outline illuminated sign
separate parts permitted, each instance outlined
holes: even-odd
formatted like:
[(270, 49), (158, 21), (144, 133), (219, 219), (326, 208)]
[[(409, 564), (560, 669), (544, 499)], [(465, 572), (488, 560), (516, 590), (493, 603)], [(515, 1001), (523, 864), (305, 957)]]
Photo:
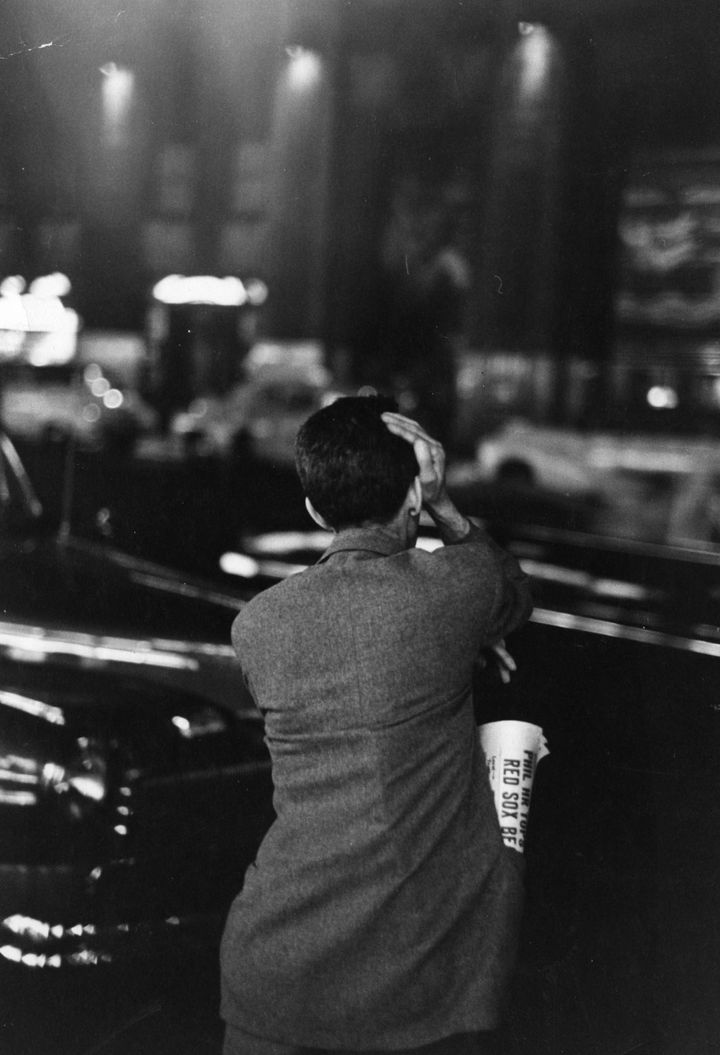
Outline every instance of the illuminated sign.
[(153, 297), (158, 301), (168, 304), (199, 304), (220, 306), (239, 307), (244, 305), (259, 306), (266, 301), (268, 293), (266, 285), (261, 280), (249, 279), (244, 283), (238, 277), (228, 276), (222, 278), (213, 276), (188, 276), (173, 274), (164, 277), (153, 288)]
[(75, 356), (79, 319), (77, 313), (63, 304), (60, 298), (70, 291), (70, 283), (66, 276), (55, 273), (34, 279), (28, 290), (22, 276), (9, 276), (0, 283), (0, 360), (22, 358), (36, 366), (67, 363)]

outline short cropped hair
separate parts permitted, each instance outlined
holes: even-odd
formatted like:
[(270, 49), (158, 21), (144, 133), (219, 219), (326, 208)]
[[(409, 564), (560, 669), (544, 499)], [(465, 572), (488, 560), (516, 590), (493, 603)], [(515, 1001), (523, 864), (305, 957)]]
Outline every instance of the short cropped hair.
[(381, 417), (382, 412), (398, 410), (394, 400), (381, 396), (355, 396), (340, 398), (315, 413), (301, 426), (296, 439), (296, 467), (303, 490), (317, 512), (336, 530), (366, 523), (387, 523), (397, 514), (418, 471), (418, 464), (411, 445), (388, 430)]

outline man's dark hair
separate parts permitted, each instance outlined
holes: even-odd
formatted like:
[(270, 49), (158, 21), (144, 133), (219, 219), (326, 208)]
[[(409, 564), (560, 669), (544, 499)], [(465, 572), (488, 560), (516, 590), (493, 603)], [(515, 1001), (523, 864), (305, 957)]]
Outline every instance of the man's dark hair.
[(398, 410), (394, 400), (381, 396), (341, 397), (313, 414), (299, 430), (296, 441), (296, 466), (304, 492), (316, 510), (335, 530), (368, 522), (384, 523), (390, 521), (399, 510), (413, 480), (418, 473), (418, 465), (411, 445), (388, 430), (381, 417), (382, 412)]

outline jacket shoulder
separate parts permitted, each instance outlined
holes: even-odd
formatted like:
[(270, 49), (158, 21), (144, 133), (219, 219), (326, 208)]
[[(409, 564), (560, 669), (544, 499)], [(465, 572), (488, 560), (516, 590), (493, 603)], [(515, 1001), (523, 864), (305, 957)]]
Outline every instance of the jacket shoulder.
[(298, 593), (304, 594), (310, 584), (308, 580), (314, 568), (299, 572), (265, 589), (245, 603), (233, 620), (232, 629), (233, 636), (257, 625), (259, 621), (273, 616), (280, 609), (292, 603)]

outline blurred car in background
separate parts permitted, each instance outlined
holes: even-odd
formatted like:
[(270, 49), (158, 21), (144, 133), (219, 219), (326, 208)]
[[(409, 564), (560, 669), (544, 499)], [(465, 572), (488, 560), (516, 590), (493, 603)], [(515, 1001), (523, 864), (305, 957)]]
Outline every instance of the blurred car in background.
[(98, 544), (47, 529), (42, 509), (11, 441), (0, 435), (0, 907), (0, 963), (5, 971), (31, 967), (41, 972), (161, 955), (188, 942), (213, 946), (228, 907), (272, 815), (270, 771), (260, 718), (241, 680), (229, 642), (231, 620), (252, 590), (225, 590)]
[(475, 463), (479, 478), (527, 486), (536, 486), (568, 493), (591, 492), (607, 486), (608, 477), (615, 472), (634, 472), (688, 474), (720, 469), (720, 442), (692, 436), (599, 431), (583, 431), (534, 424), (528, 421), (515, 419), (508, 422), (495, 433), (481, 440), (477, 446)]
[(138, 437), (154, 428), (157, 421), (156, 414), (132, 388), (116, 386), (98, 364), (91, 363), (81, 366), (74, 362), (57, 365), (34, 366), (27, 362), (16, 361), (3, 364), (0, 393), (2, 399), (1, 418), (3, 426), (10, 435), (18, 440), (43, 442), (73, 439), (85, 448), (98, 449), (107, 446), (130, 448)]
[(308, 416), (343, 393), (334, 386), (331, 374), (324, 365), (320, 347), (315, 342), (260, 342), (250, 351), (243, 364), (245, 379), (226, 393), (219, 395), (205, 395), (193, 401), (187, 409), (175, 415), (171, 423), (171, 433), (202, 454), (249, 453), (256, 457), (281, 465), (294, 465), (294, 444), (297, 431)]
[(687, 435), (624, 434), (608, 432), (582, 432), (532, 425), (524, 421), (513, 421), (477, 445), (477, 460), (450, 467), (449, 480), (462, 490), (483, 484), (493, 491), (489, 506), (499, 509), (506, 504), (523, 523), (540, 522), (537, 505), (541, 498), (556, 512), (555, 526), (561, 526), (562, 516), (572, 525), (602, 536), (697, 548), (716, 548), (720, 543), (720, 442)]

